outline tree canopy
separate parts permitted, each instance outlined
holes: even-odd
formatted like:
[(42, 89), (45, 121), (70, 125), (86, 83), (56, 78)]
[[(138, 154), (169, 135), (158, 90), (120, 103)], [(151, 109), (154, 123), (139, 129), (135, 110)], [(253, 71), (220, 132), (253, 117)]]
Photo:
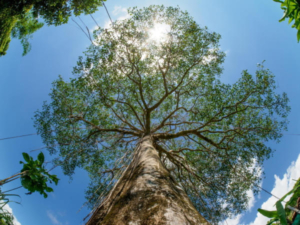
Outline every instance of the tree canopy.
[(43, 26), (43, 23), (37, 21), (40, 16), (47, 25), (54, 25), (56, 26), (64, 24), (68, 22), (69, 18), (72, 14), (78, 16), (83, 13), (86, 14), (90, 14), (95, 12), (99, 6), (102, 6), (102, 0), (70, 0), (72, 1), (64, 0), (42, 0), (44, 1), (36, 0), (12, 0), (8, 1), (0, 1), (0, 28), (1, 32), (0, 37), (0, 56), (6, 54), (11, 39), (10, 34), (14, 38), (18, 38), (20, 39), (24, 49), (23, 54), (24, 56), (30, 49), (30, 45), (28, 41), (30, 35)]
[(29, 38), (31, 38), (32, 34), (43, 26), (43, 23), (38, 21), (36, 18), (34, 18), (31, 12), (27, 12), (26, 14), (19, 17), (16, 17), (8, 18), (3, 19), (4, 15), (0, 15), (1, 23), (0, 21), (0, 26), (3, 32), (0, 35), (0, 56), (5, 55), (10, 43), (11, 39), (11, 37), (20, 39), (23, 47), (23, 56), (27, 54), (30, 50), (31, 46), (29, 42)]
[[(86, 195), (92, 204), (98, 204), (118, 179), (122, 171), (131, 160), (131, 155), (138, 140), (146, 135), (151, 135), (154, 139), (162, 161), (189, 196), (195, 206), (206, 219), (215, 224), (247, 208), (247, 190), (259, 191), (257, 185), (261, 179), (261, 167), (264, 160), (270, 157), (273, 150), (265, 144), (270, 140), (279, 140), (287, 124), (287, 115), (289, 110), (287, 94), (277, 94), (273, 73), (260, 65), (254, 76), (245, 70), (235, 84), (223, 84), (218, 77), (221, 73), (225, 55), (219, 48), (220, 35), (205, 28), (201, 28), (189, 15), (178, 8), (159, 6), (151, 6), (143, 9), (129, 8), (130, 19), (114, 22), (112, 27), (107, 29), (99, 28), (94, 34), (95, 40), (85, 53), (85, 57), (80, 57), (74, 72), (75, 77), (65, 82), (61, 77), (53, 83), (50, 103), (45, 103), (42, 110), (35, 113), (35, 125), (50, 153), (58, 153), (55, 163), (62, 166), (65, 174), (72, 175), (76, 167), (85, 168), (89, 173), (92, 181)], [(164, 30), (163, 34), (157, 31)]]

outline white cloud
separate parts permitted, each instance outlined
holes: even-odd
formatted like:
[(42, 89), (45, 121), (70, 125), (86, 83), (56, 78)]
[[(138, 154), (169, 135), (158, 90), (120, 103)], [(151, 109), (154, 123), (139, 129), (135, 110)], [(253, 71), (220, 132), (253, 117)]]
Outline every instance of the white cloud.
[(93, 28), (89, 29), (89, 31), (92, 35), (94, 31), (99, 28), (98, 25), (95, 25)]
[[(242, 214), (240, 214), (232, 218), (227, 219), (224, 221), (220, 223), (220, 224), (224, 225), (222, 224), (235, 225), (241, 225), (240, 221), (242, 217)], [(247, 211), (251, 211), (252, 207), (253, 208), (255, 201), (255, 199), (254, 194), (252, 190), (248, 190), (247, 192), (248, 200), (249, 198), (248, 202), (248, 206)]]
[(52, 223), (52, 224), (57, 225), (69, 225), (69, 222), (67, 221), (61, 222), (59, 218), (58, 220), (58, 217), (65, 217), (66, 215), (66, 213), (64, 212), (58, 212), (54, 213), (50, 210), (47, 210), (47, 215), (50, 219)]
[(63, 224), (59, 221), (58, 220), (57, 218), (51, 211), (47, 210), (47, 215), (50, 219), (53, 224), (57, 225), (61, 225)]
[[(127, 8), (120, 6), (115, 6), (113, 12), (112, 10), (112, 15), (117, 18), (115, 20), (123, 20), (129, 18), (130, 16), (127, 11)], [(111, 21), (109, 20), (107, 20), (104, 25), (104, 28), (109, 28), (111, 24)], [(114, 21), (114, 19), (112, 20)]]
[(236, 225), (241, 224), (239, 222), (242, 216), (240, 213), (239, 215), (238, 215), (233, 218), (228, 219), (222, 222), (221, 224)]
[[(113, 11), (109, 14), (113, 17), (112, 18), (113, 21), (118, 20), (123, 20), (129, 18), (130, 16), (127, 11), (127, 8), (120, 6), (115, 6)], [(111, 22), (109, 18), (104, 22), (104, 28), (110, 28), (111, 24)], [(98, 29), (98, 25), (96, 25), (91, 29), (89, 30), (91, 34), (94, 30)]]
[(220, 49), (212, 48), (208, 50), (210, 54), (206, 56), (203, 57), (202, 62), (202, 63), (206, 65), (207, 64), (208, 64), (212, 61), (216, 59), (216, 56), (212, 54), (214, 54)]
[[(240, 221), (243, 215), (244, 214), (239, 214), (235, 216), (236, 217), (226, 219), (226, 220), (221, 222), (220, 224), (237, 225), (241, 225), (241, 223)], [(248, 200), (248, 204), (247, 211), (251, 211), (254, 206), (255, 202), (255, 198), (254, 194), (252, 190), (249, 190), (245, 193), (247, 193)], [(262, 174), (262, 170), (257, 164), (256, 160), (254, 158), (254, 160), (251, 167), (249, 167), (249, 171), (254, 172), (255, 172), (258, 177), (260, 177)], [(262, 183), (259, 185), (262, 186)]]
[(127, 14), (127, 9), (124, 7), (119, 6), (115, 6), (113, 11), (112, 14), (116, 16), (120, 15), (121, 14), (125, 14), (123, 13)]
[[(274, 196), (281, 197), (286, 193), (292, 189), (294, 185), (296, 180), (300, 177), (300, 153), (297, 159), (297, 160), (292, 162), (283, 176), (281, 180), (280, 177), (275, 174), (274, 176), (275, 180), (274, 187), (271, 192)], [(278, 199), (272, 196), (259, 207), (268, 210), (276, 210), (275, 203)], [(265, 225), (269, 219), (270, 218), (265, 217), (259, 213), (257, 213), (257, 215), (254, 221), (247, 225)], [(219, 224), (237, 225), (239, 225), (242, 223), (240, 221), (242, 217), (242, 215), (241, 214), (234, 217), (223, 222)], [(247, 194), (249, 198), (248, 206), (248, 210), (250, 210), (254, 206), (255, 200), (254, 196), (252, 191), (248, 191)], [(288, 196), (285, 200), (287, 201), (289, 198)]]
[[(276, 196), (281, 197), (286, 193), (293, 188), (296, 179), (297, 180), (300, 176), (300, 153), (295, 163), (295, 161), (294, 160), (288, 168), (282, 179), (278, 178), (280, 177), (276, 175), (274, 175), (275, 181), (274, 187), (271, 193)], [(262, 208), (268, 210), (275, 210), (277, 209), (273, 206), (277, 200), (275, 197), (271, 196), (267, 201), (262, 204), (260, 208)], [(269, 218), (264, 217), (264, 216), (257, 212), (257, 216), (255, 220), (249, 225), (265, 225)], [(287, 200), (290, 198), (288, 197), (285, 199)]]
[(254, 194), (252, 190), (248, 190), (247, 193), (248, 199), (249, 197), (248, 206), (248, 211), (251, 211), (252, 207), (253, 208), (255, 201), (255, 199)]
[[(11, 207), (7, 204), (6, 204), (3, 209), (7, 211), (13, 215), (13, 212)], [(21, 224), (14, 215), (14, 221), (13, 219), (14, 225), (21, 225)]]

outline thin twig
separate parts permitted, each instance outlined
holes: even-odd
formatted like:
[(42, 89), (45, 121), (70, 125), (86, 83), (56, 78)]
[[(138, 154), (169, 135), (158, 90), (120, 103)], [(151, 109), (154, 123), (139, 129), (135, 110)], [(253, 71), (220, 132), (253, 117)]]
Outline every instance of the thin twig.
[(102, 0), (103, 7), (104, 6), (107, 13), (112, 24), (113, 24), (113, 22), (108, 11), (106, 6)]

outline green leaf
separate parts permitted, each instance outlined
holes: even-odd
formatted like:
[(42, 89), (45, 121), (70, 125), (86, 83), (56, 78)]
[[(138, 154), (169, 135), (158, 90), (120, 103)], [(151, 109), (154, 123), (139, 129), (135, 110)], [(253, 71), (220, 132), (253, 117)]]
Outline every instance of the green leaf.
[(287, 222), (286, 218), (285, 211), (281, 203), (281, 201), (278, 201), (277, 200), (276, 205), (278, 216), (280, 220), (281, 225), (288, 225)]
[(278, 217), (278, 215), (277, 211), (269, 211), (262, 209), (259, 208), (258, 211), (260, 213), (266, 217), (270, 218), (274, 218)]
[(40, 185), (36, 185), (35, 188), (36, 190), (42, 194), (44, 191), (44, 190)]
[(27, 170), (31, 170), (33, 168), (28, 164), (24, 164), (23, 167), (22, 172)]
[(297, 214), (297, 215), (293, 223), (293, 225), (300, 225), (300, 214)]
[[(293, 193), (299, 188), (300, 188), (300, 185), (297, 186), (292, 189), (292, 190), (287, 193), (281, 198), (277, 201), (281, 201), (280, 202), (282, 201), (289, 195)], [(275, 206), (277, 203), (276, 201)]]
[(21, 179), (21, 183), (24, 188), (27, 189), (31, 187), (32, 186), (32, 182), (31, 179), (30, 179), (26, 177), (26, 178)]
[(297, 33), (297, 40), (299, 44), (300, 38), (300, 28)]
[(44, 155), (41, 151), (38, 156), (38, 159), (41, 165), (44, 163)]
[(288, 13), (288, 11), (286, 9), (283, 16), (279, 21), (280, 22), (284, 21)]
[(30, 158), (28, 154), (24, 152), (22, 154), (24, 159), (26, 162), (30, 162)]
[(45, 193), (43, 193), (44, 198), (47, 198), (49, 196)]
[(59, 180), (59, 179), (55, 177), (55, 178), (52, 179), (55, 184), (57, 185)]
[(48, 192), (53, 192), (54, 190), (50, 187), (46, 187), (45, 191), (46, 190)]
[(283, 1), (279, 0), (272, 0), (275, 2), (283, 3)]
[(37, 180), (37, 177), (33, 175), (29, 175), (30, 178), (32, 178), (30, 179), (34, 181)]

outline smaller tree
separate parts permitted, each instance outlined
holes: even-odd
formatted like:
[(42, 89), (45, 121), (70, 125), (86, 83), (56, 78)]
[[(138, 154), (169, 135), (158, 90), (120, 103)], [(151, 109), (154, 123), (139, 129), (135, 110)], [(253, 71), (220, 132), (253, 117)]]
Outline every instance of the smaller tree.
[(53, 192), (53, 189), (47, 185), (48, 182), (52, 183), (53, 182), (57, 185), (59, 180), (56, 175), (52, 175), (48, 173), (44, 166), (44, 155), (41, 151), (38, 156), (36, 161), (26, 153), (22, 153), (25, 162), (21, 161), (19, 163), (24, 165), (20, 172), (12, 176), (2, 180), (0, 180), (0, 225), (13, 225), (13, 215), (4, 208), (7, 203), (11, 202), (10, 197), (19, 197), (19, 195), (7, 193), (19, 188), (14, 188), (10, 190), (3, 192), (1, 190), (2, 185), (6, 184), (17, 179), (21, 179), (21, 185), (30, 192), (26, 194), (31, 194), (36, 191), (43, 195), (46, 199), (48, 196), (46, 192)]
[[(18, 173), (12, 176), (2, 180), (0, 180), (0, 225), (14, 225), (13, 220), (14, 218), (12, 214), (4, 208), (9, 202), (12, 202), (9, 197), (19, 197), (19, 195), (13, 194), (9, 194), (7, 193), (19, 188), (14, 188), (10, 190), (3, 192), (1, 190), (1, 186), (15, 180), (20, 178), (22, 186), (30, 192), (26, 194), (30, 194), (37, 191), (41, 194), (46, 198), (48, 196), (46, 192), (53, 192), (53, 189), (47, 185), (47, 182), (53, 182), (57, 185), (59, 179), (55, 175), (51, 175), (45, 170), (44, 165), (44, 155), (41, 151), (38, 156), (36, 161), (26, 153), (22, 153), (25, 162), (21, 161), (20, 162), (23, 166), (22, 170)], [(13, 201), (17, 204), (18, 202)]]
[(38, 155), (38, 160), (35, 160), (26, 153), (22, 153), (24, 158), (27, 163), (20, 161), (20, 164), (23, 164), (23, 169), (22, 167), (21, 173), (24, 173), (21, 178), (21, 182), (23, 187), (30, 191), (30, 194), (36, 191), (43, 195), (46, 199), (48, 195), (46, 192), (53, 192), (53, 189), (47, 185), (47, 181), (48, 182), (52, 183), (53, 182), (57, 185), (59, 179), (58, 179), (56, 175), (52, 175), (47, 172), (43, 165), (44, 161), (44, 156), (42, 152)]
[(53, 192), (53, 189), (50, 187), (48, 187), (47, 182), (53, 183), (51, 182), (55, 182), (56, 186), (59, 180), (56, 175), (52, 175), (48, 173), (43, 164), (44, 164), (44, 154), (41, 152), (38, 156), (38, 160), (35, 160), (26, 153), (22, 153), (23, 157), (25, 160), (25, 162), (21, 161), (20, 160), (20, 164), (24, 164), (22, 170), (18, 173), (12, 176), (2, 180), (0, 180), (0, 186), (1, 186), (15, 180), (20, 178), (22, 186), (30, 192), (28, 194), (34, 193), (33, 192), (37, 191), (41, 194), (42, 194), (46, 199), (48, 195), (45, 193), (48, 192)]

